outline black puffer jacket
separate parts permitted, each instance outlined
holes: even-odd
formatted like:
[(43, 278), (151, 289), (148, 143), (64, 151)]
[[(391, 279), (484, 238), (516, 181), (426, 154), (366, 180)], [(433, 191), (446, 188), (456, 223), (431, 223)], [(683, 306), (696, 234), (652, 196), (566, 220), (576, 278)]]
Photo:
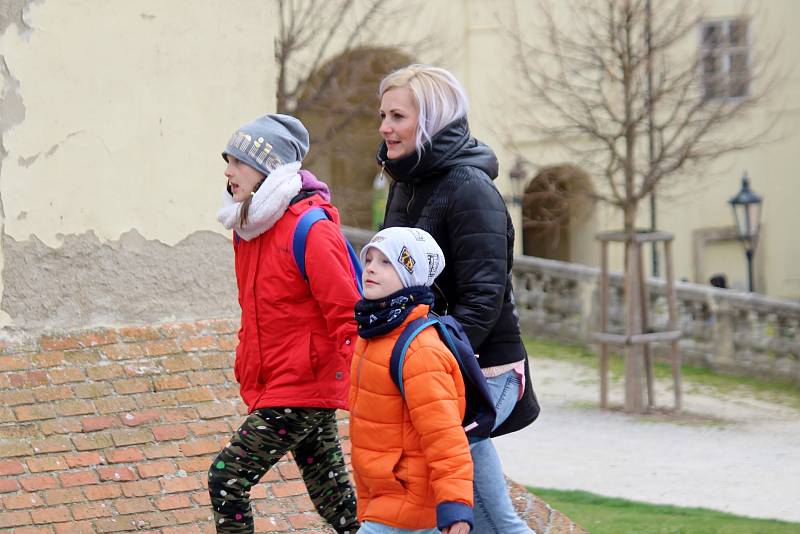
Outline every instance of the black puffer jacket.
[(513, 257), (514, 229), (503, 199), (491, 180), (497, 177), (498, 161), (491, 148), (470, 136), (467, 121), (465, 117), (455, 121), (436, 134), (418, 162), (416, 153), (397, 160), (387, 160), (385, 142), (378, 151), (378, 162), (394, 180), (389, 192), (384, 227), (407, 226), (424, 229), (434, 237), (445, 254), (446, 267), (435, 283), (439, 289), (434, 310), (440, 313), (448, 312), (460, 321), (479, 357), (480, 366), (485, 368), (523, 360), (527, 356), (521, 341), (518, 319), (513, 301), (511, 272)]

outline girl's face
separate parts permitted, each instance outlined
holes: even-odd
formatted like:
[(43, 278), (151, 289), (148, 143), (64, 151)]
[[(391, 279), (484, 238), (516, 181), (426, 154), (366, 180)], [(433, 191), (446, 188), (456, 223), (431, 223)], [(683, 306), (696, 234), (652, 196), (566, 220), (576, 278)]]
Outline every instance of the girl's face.
[(414, 153), (416, 149), (415, 143), (419, 112), (411, 91), (407, 86), (387, 90), (382, 96), (380, 110), (381, 123), (379, 128), (379, 132), (385, 140), (387, 147), (387, 157), (392, 160), (404, 157)]
[(231, 155), (227, 156), (228, 163), (224, 173), (227, 179), (235, 202), (241, 202), (251, 195), (259, 183), (264, 180), (264, 175), (255, 169)]
[(399, 276), (391, 264), (390, 260), (380, 251), (373, 247), (367, 250), (362, 277), (364, 297), (370, 300), (378, 300), (387, 296), (403, 288), (403, 284)]

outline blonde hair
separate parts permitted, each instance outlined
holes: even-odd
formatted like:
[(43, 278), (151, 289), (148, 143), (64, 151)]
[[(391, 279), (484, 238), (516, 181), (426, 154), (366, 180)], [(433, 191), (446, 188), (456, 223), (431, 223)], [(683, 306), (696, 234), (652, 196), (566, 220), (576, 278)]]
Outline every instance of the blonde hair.
[(446, 69), (420, 64), (413, 64), (388, 74), (381, 82), (379, 88), (379, 95), (381, 99), (387, 90), (408, 86), (414, 98), (419, 115), (415, 141), (417, 155), (421, 156), (425, 143), (429, 143), (432, 137), (452, 121), (466, 116), (468, 109), (468, 100), (462, 84)]

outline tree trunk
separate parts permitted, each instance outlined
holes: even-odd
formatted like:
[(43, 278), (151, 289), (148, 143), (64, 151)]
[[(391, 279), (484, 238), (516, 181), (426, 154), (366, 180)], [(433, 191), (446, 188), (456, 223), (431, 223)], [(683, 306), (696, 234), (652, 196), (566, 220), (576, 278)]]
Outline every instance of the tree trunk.
[[(639, 270), (642, 264), (640, 260), (641, 246), (633, 241), (629, 241), (626, 246), (625, 293), (626, 327), (626, 336), (642, 333), (641, 312), (641, 292)], [(637, 413), (643, 413), (645, 409), (643, 390), (644, 361), (643, 346), (639, 344), (631, 344), (626, 347), (625, 354), (625, 395), (624, 408), (626, 412)]]
[[(625, 209), (624, 215), (625, 221), (625, 231), (630, 236), (625, 246), (625, 266), (624, 281), (625, 303), (625, 328), (627, 336), (642, 333), (641, 308), (642, 306), (640, 280), (642, 280), (639, 271), (642, 265), (640, 260), (641, 246), (633, 238), (635, 234), (635, 221), (636, 211), (635, 206), (628, 205)], [(626, 412), (635, 413), (641, 413), (645, 411), (643, 378), (644, 374), (644, 360), (643, 347), (640, 343), (626, 346), (625, 353), (625, 395), (624, 408)]]

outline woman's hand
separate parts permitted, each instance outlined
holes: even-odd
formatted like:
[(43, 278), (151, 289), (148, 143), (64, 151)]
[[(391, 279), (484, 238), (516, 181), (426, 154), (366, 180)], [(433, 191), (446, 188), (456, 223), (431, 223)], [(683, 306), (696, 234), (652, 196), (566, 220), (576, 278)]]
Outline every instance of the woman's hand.
[(470, 530), (469, 524), (465, 522), (458, 522), (444, 528), (442, 531), (443, 534), (469, 534)]

